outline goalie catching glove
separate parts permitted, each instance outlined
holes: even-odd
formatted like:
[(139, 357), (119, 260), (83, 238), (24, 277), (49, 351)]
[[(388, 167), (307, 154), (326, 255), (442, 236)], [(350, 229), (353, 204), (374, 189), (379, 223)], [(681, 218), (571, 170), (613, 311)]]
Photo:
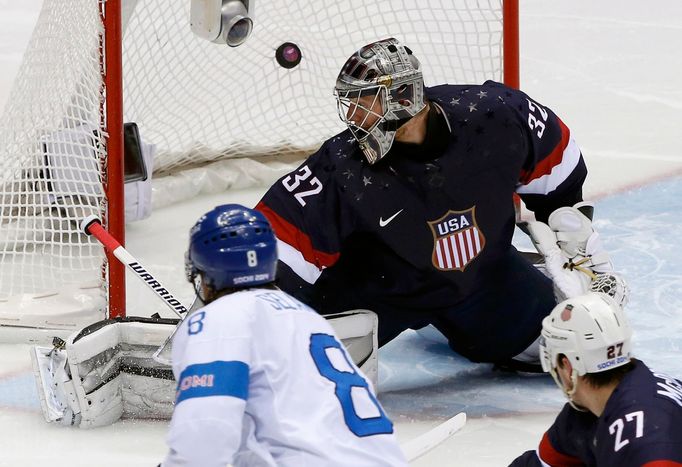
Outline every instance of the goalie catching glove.
[(581, 202), (571, 207), (561, 207), (550, 215), (547, 224), (536, 221), (525, 222), (521, 227), (530, 237), (536, 249), (544, 258), (547, 275), (553, 280), (556, 298), (560, 301), (591, 291), (606, 293), (615, 299), (620, 306), (624, 307), (628, 301), (629, 290), (622, 276), (614, 272), (609, 255), (603, 247), (598, 233), (594, 231), (592, 224), (593, 205), (588, 202)]

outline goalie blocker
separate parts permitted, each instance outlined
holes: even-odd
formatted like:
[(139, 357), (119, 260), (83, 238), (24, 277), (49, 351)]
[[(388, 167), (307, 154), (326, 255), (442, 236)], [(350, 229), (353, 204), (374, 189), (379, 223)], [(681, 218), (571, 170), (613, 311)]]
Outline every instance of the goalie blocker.
[[(110, 425), (122, 417), (141, 419), (170, 419), (174, 405), (176, 386), (171, 367), (155, 360), (152, 355), (167, 339), (177, 326), (178, 319), (128, 317), (97, 322), (69, 336), (66, 341), (56, 338), (53, 348), (36, 346), (31, 349), (32, 364), (45, 421), (88, 428)], [(326, 316), (354, 362), (372, 382), (376, 389), (378, 373), (377, 315), (369, 310), (355, 310)]]

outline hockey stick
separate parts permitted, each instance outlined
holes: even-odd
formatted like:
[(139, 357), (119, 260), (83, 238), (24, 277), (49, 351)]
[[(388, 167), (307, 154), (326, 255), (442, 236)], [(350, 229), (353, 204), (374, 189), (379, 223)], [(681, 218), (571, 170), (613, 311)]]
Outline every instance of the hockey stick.
[(81, 223), (81, 230), (88, 235), (92, 235), (123, 264), (134, 273), (180, 318), (184, 318), (183, 314), (187, 312), (187, 308), (178, 300), (150, 273), (112, 236), (104, 229), (99, 218), (93, 215), (85, 218)]
[(408, 462), (412, 462), (433, 449), (448, 439), (464, 427), (466, 420), (466, 414), (461, 412), (432, 429), (414, 439), (413, 439), (401, 446)]

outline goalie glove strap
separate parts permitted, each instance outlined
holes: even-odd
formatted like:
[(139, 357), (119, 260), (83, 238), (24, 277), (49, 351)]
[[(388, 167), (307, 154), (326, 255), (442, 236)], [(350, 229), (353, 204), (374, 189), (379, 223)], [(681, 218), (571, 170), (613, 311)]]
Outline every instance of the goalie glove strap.
[(591, 281), (592, 280), (596, 279), (596, 274), (588, 267), (580, 266), (590, 261), (590, 258), (584, 258), (575, 263), (571, 260), (563, 265), (563, 268), (573, 271), (578, 271), (583, 273), (590, 277)]

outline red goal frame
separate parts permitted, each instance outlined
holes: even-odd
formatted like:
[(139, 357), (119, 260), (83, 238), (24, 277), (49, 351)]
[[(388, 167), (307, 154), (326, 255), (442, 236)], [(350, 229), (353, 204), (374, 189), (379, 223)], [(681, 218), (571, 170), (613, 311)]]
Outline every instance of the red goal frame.
[[(122, 31), (121, 20), (121, 0), (106, 0), (101, 14), (104, 27), (102, 70), (104, 76), (105, 106), (102, 113), (106, 130), (105, 139), (108, 155), (104, 187), (108, 202), (104, 224), (107, 230), (121, 245), (125, 246), (124, 185), (123, 146)], [(504, 83), (513, 88), (520, 88), (519, 47), (519, 0), (503, 0), (503, 71)], [(111, 254), (107, 251), (108, 277), (108, 312), (110, 318), (124, 317), (126, 313), (125, 267)]]

